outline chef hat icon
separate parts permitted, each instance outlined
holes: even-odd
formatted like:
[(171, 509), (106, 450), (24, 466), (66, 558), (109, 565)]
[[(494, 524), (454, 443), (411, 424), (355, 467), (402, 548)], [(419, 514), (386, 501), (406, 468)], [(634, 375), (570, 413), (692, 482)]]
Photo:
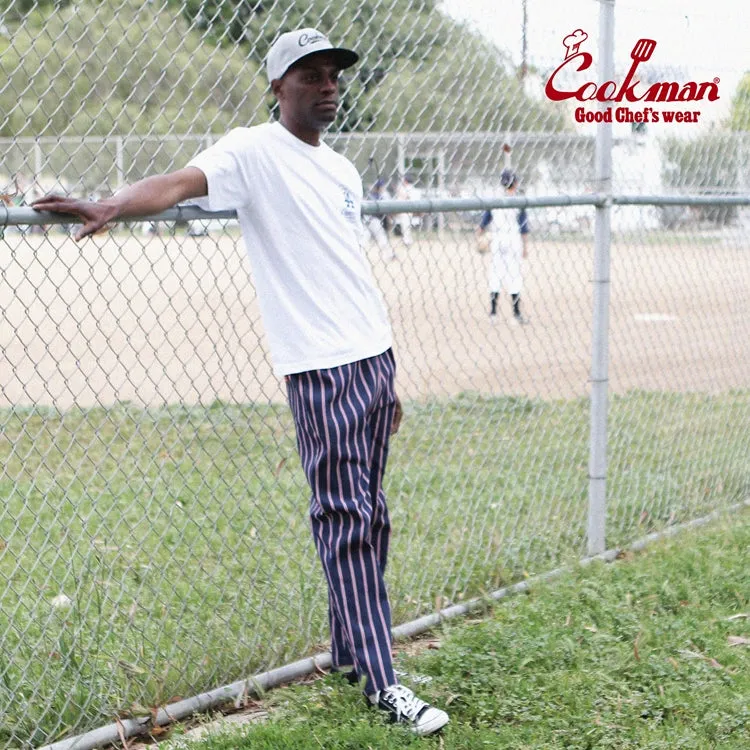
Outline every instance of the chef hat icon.
[(588, 37), (588, 34), (581, 29), (577, 29), (563, 39), (563, 44), (566, 49), (565, 59), (578, 53), (579, 47)]

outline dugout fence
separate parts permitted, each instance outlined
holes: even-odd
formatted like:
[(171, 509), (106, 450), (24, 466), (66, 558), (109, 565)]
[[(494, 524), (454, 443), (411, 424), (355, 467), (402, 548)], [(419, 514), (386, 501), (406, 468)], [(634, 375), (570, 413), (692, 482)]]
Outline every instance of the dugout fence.
[[(73, 243), (70, 218), (36, 214), (28, 206), (34, 186), (99, 196), (148, 173), (178, 167), (230, 126), (266, 120), (270, 109), (259, 63), (276, 28), (301, 18), (362, 49), (365, 75), (346, 82), (347, 114), (330, 141), (356, 163), (367, 189), (380, 176), (393, 188), (406, 173), (415, 179), (410, 199), (364, 202), (364, 245), (391, 316), (405, 418), (386, 473), (394, 536), (388, 579), (399, 634), (409, 635), (489, 593), (522, 589), (532, 577), (710, 514), (744, 505), (750, 496), (750, 257), (746, 134), (736, 127), (701, 133), (665, 129), (573, 130), (569, 112), (540, 104), (542, 74), (533, 70), (520, 80), (511, 57), (450, 21), (428, 3), (378, 3), (347, 20), (345, 2), (334, 20), (315, 4), (302, 14), (294, 3), (267, 3), (263, 14), (227, 1), (192, 17), (193, 3), (116, 3), (0, 4), (0, 21), (13, 33), (0, 46), (4, 199), (0, 214), (0, 746), (91, 747), (145, 730), (154, 714), (162, 718), (249, 696), (259, 674), (283, 680), (326, 664), (325, 588), (306, 522), (307, 489), (296, 456), (292, 421), (267, 356), (252, 276), (233, 214), (207, 214), (189, 206), (123, 223), (83, 244)], [(485, 208), (505, 217), (526, 206), (531, 229), (522, 303), (531, 325), (515, 326), (505, 296), (494, 321), (489, 315), (489, 254), (478, 249), (474, 230)], [(508, 141), (526, 193), (513, 199), (501, 196), (497, 177)], [(80, 110), (55, 93), (55, 79), (79, 93)], [(368, 226), (375, 216), (390, 216), (387, 235)], [(24, 54), (43, 72), (24, 74)], [(603, 2), (603, 49), (611, 28)], [(460, 87), (450, 70), (473, 72)], [(221, 17), (234, 38), (217, 39)], [(243, 17), (243, 37), (229, 22)]]

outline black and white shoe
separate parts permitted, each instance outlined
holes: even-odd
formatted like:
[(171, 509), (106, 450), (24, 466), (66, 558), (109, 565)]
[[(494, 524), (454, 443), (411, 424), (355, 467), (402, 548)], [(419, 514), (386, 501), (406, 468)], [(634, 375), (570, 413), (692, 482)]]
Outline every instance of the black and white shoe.
[(430, 705), (416, 696), (410, 689), (402, 685), (392, 685), (369, 697), (371, 703), (389, 714), (391, 721), (408, 725), (417, 735), (424, 736), (429, 735), (439, 730), (450, 721), (447, 713)]

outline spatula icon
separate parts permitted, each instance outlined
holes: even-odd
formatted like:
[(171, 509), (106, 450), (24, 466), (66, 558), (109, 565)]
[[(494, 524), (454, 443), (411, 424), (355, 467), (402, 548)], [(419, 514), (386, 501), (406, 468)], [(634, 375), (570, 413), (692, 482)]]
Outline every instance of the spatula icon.
[(657, 44), (655, 40), (643, 38), (637, 41), (631, 52), (631, 58), (635, 61), (642, 62), (648, 61), (652, 55), (655, 49)]

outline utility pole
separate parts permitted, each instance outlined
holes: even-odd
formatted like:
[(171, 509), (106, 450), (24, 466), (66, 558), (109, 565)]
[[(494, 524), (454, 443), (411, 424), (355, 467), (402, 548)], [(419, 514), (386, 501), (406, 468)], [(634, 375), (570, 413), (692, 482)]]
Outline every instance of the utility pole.
[(527, 42), (527, 29), (528, 23), (527, 0), (522, 0), (522, 59), (519, 74), (519, 78), (522, 82), (524, 81), (528, 71), (527, 58), (528, 47)]

